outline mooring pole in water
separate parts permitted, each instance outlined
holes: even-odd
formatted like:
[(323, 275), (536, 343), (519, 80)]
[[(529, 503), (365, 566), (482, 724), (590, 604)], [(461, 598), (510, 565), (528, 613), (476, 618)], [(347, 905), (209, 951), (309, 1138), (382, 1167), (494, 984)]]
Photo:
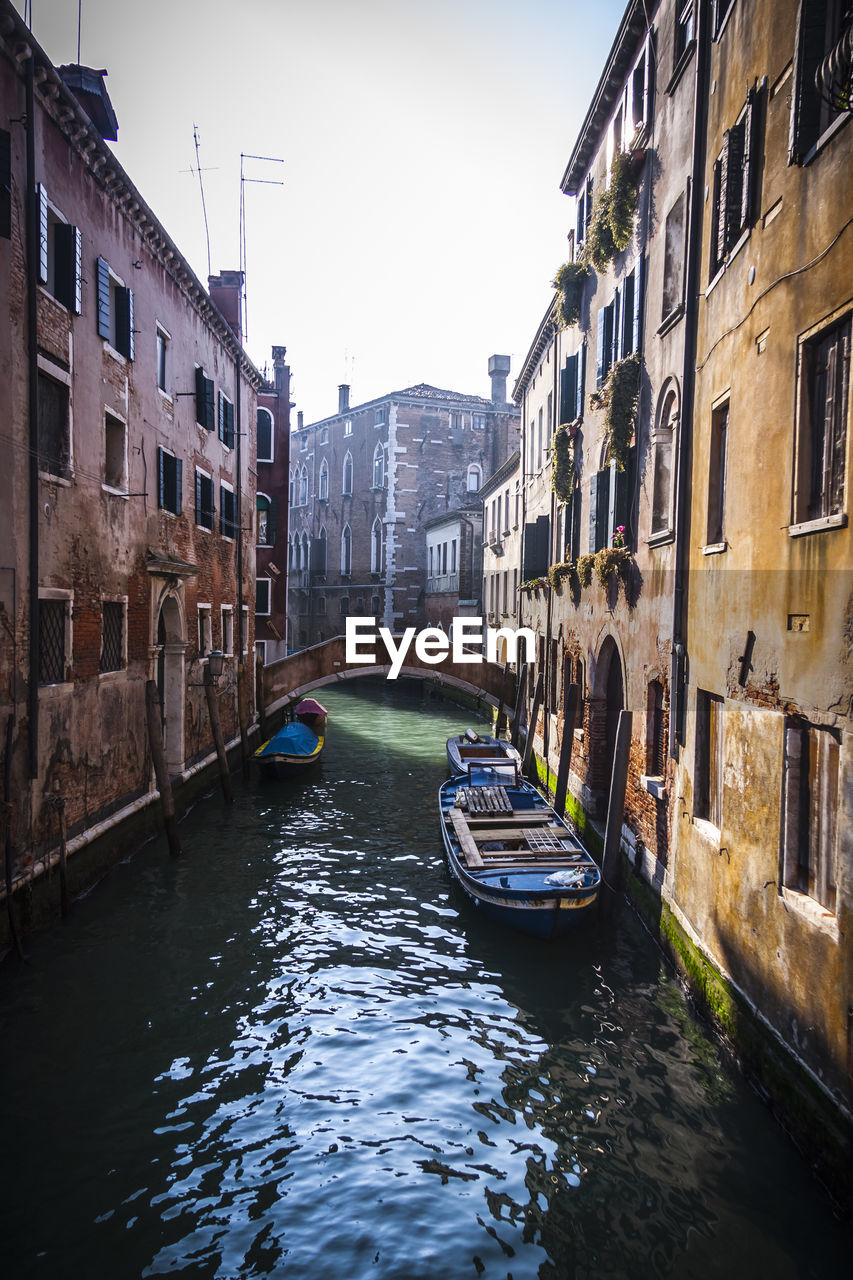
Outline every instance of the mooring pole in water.
[(233, 796), (227, 758), (220, 720), (216, 684), (207, 666), (204, 668), (204, 687), (217, 756), (224, 799), (227, 804), (233, 803)]
[(513, 746), (518, 747), (520, 731), (521, 712), (527, 681), (528, 666), (525, 662), (520, 668), (517, 674), (516, 696), (510, 741)]
[(554, 801), (554, 808), (559, 817), (563, 817), (565, 813), (567, 792), (573, 745), (575, 724), (579, 699), (579, 685), (567, 683), (564, 687), (563, 708), (563, 726), (556, 787)]
[(499, 701), (495, 726), (495, 736), (499, 737), (505, 732), (507, 725), (507, 718), (505, 708), (509, 671), (509, 662), (505, 661), (500, 688)]
[(619, 715), (609, 796), (602, 869), (602, 876), (605, 882), (600, 898), (601, 909), (606, 915), (611, 911), (619, 888), (621, 865), (620, 847), (624, 813), (632, 727), (633, 712), (623, 709)]
[(522, 772), (524, 776), (529, 778), (534, 784), (538, 782), (538, 777), (534, 760), (534, 739), (540, 708), (542, 703), (544, 683), (544, 674), (540, 671), (537, 679), (528, 727), (528, 731), (522, 765)]
[(59, 868), (61, 917), (66, 917), (69, 912), (69, 900), (67, 878), (67, 835), (66, 798), (60, 795), (49, 795), (46, 799), (46, 803), (57, 810), (59, 829)]
[(176, 821), (174, 801), (163, 743), (159, 694), (156, 681), (149, 679), (146, 683), (146, 718), (152, 757), (170, 854), (175, 857), (180, 854), (181, 850)]
[(238, 666), (237, 679), (238, 709), (238, 716), (241, 745), (242, 764), (244, 777), (248, 776), (249, 772), (248, 714), (247, 705), (246, 674), (245, 665), (241, 662)]
[(258, 713), (261, 742), (265, 742), (267, 737), (264, 692), (264, 666), (260, 652), (256, 655), (255, 666), (255, 694), (256, 708)]

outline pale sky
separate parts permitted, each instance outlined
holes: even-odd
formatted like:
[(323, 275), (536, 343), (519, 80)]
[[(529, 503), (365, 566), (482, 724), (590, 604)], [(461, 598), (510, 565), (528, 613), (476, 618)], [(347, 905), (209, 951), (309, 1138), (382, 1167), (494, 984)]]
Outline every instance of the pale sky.
[[(143, 0), (82, 0), (81, 62), (108, 71), (107, 85), (119, 122), (117, 158), (203, 282), (207, 279), (207, 253), (193, 139), (198, 127), (213, 272), (239, 266), (240, 154), (278, 157), (284, 164), (244, 161), (245, 176), (284, 182), (282, 186), (245, 183), (249, 355), (263, 369), (274, 343), (286, 346), (293, 373), (292, 398), (308, 423), (337, 411), (337, 384), (351, 382), (353, 405), (421, 381), (465, 393), (489, 395), (487, 360), (492, 353), (511, 354), (510, 390), (551, 295), (550, 281), (566, 254), (571, 207), (558, 185), (624, 10), (624, 0), (326, 0)], [(77, 61), (77, 0), (31, 0), (33, 32), (55, 64)]]

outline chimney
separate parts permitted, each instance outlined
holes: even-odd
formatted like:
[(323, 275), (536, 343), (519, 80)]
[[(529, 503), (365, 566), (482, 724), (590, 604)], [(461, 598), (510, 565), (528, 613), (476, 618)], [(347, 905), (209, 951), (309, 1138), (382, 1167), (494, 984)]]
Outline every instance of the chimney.
[(510, 369), (511, 360), (509, 356), (496, 354), (491, 356), (488, 363), (488, 370), (492, 385), (491, 399), (494, 406), (506, 404), (506, 382)]
[(349, 384), (340, 384), (338, 388), (339, 394), (339, 403), (338, 414), (346, 414), (349, 410), (349, 404), (350, 388)]
[(242, 345), (243, 338), (242, 331), (242, 300), (243, 272), (235, 270), (226, 270), (215, 276), (208, 276), (208, 284), (210, 297)]
[(297, 430), (302, 431), (304, 424), (304, 414), (302, 410), (297, 411)]
[(278, 394), (289, 396), (289, 389), (290, 369), (286, 362), (286, 346), (272, 346), (272, 352), (275, 386)]

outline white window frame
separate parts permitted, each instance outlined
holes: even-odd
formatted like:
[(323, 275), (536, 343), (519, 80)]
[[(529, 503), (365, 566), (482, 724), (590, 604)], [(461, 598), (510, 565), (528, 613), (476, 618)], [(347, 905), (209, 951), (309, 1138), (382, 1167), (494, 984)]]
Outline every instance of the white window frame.
[[(101, 485), (102, 491), (127, 499), (128, 495), (128, 440), (127, 419), (122, 415), (109, 406), (104, 406), (104, 480)], [(107, 482), (106, 449), (106, 435), (108, 418), (119, 424), (123, 427), (123, 441), (121, 469), (121, 484), (116, 486)]]
[(39, 477), (62, 486), (69, 486), (74, 472), (73, 385), (71, 373), (61, 368), (40, 353), (37, 358), (37, 370), (54, 381), (65, 385), (68, 394), (67, 399), (67, 423), (68, 445), (67, 475), (63, 475), (46, 472), (39, 468)]
[[(38, 587), (38, 600), (60, 600), (65, 602), (64, 650), (63, 675), (67, 672), (73, 661), (73, 622), (75, 593), (73, 589)], [(73, 681), (64, 680), (53, 684), (38, 684), (39, 696), (73, 691), (74, 685)]]
[[(236, 527), (237, 517), (237, 511), (236, 494), (234, 486), (224, 479), (220, 479), (219, 535), (227, 541), (231, 542), (236, 541), (240, 533), (240, 529)], [(231, 493), (234, 498), (234, 519), (232, 523), (233, 529), (232, 533), (226, 533), (223, 529), (224, 504), (222, 501), (222, 491)]]
[[(99, 657), (99, 680), (113, 678), (124, 674), (127, 668), (128, 616), (128, 596), (101, 596), (101, 616), (102, 620), (101, 641), (101, 651)], [(100, 671), (100, 661), (103, 650), (103, 608), (104, 604), (118, 604), (122, 606), (122, 640), (121, 665), (117, 668), (106, 671)]]
[(227, 656), (234, 656), (234, 606), (229, 604), (223, 604), (220, 609), (221, 637), (221, 650)]
[(212, 616), (212, 607), (210, 603), (197, 603), (197, 633), (199, 660), (204, 664), (207, 660), (207, 655), (213, 650)]
[[(194, 527), (209, 533), (213, 533), (216, 529), (216, 504), (215, 481), (213, 475), (204, 468), (196, 466), (194, 470), (193, 503)], [(212, 495), (211, 520), (211, 525), (209, 526), (200, 523), (197, 518), (198, 513), (196, 507), (195, 495), (196, 495), (196, 483), (195, 476), (200, 475), (210, 482)]]
[[(173, 400), (172, 394), (168, 390), (171, 360), (171, 333), (157, 320), (155, 326), (155, 359), (156, 363), (155, 376), (159, 394), (171, 404)], [(165, 386), (160, 385), (160, 365), (159, 356), (161, 340), (164, 347), (164, 371), (163, 375)]]
[[(272, 582), (272, 578), (262, 576), (256, 578), (256, 588), (255, 611), (256, 616), (267, 617), (271, 616), (272, 610), (272, 598), (271, 594)], [(258, 594), (258, 590), (262, 585), (266, 585), (266, 590), (267, 596), (265, 609), (260, 608), (260, 602)]]
[(270, 456), (266, 456), (262, 457), (257, 447), (258, 438), (256, 425), (256, 461), (259, 463), (272, 464), (275, 460), (275, 423), (274, 416), (270, 410), (265, 406), (257, 406), (256, 415), (256, 423), (261, 414), (266, 414), (269, 419), (270, 425)]

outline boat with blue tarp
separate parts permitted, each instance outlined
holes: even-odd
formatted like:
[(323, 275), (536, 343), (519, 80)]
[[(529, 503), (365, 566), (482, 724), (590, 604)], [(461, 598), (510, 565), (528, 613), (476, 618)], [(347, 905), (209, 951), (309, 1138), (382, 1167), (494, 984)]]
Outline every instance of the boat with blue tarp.
[(466, 774), (452, 777), (438, 790), (442, 837), (451, 873), (474, 905), (491, 919), (537, 937), (552, 938), (566, 933), (595, 909), (602, 879), (599, 868), (580, 841), (533, 785), (519, 778), (517, 768), (499, 764), (479, 766), (471, 763)]
[(318, 702), (311, 698), (300, 701), (292, 710), (292, 718), (288, 719), (276, 734), (255, 751), (254, 757), (260, 766), (267, 771), (290, 772), (302, 769), (318, 761), (325, 742), (327, 718), (327, 710)]

